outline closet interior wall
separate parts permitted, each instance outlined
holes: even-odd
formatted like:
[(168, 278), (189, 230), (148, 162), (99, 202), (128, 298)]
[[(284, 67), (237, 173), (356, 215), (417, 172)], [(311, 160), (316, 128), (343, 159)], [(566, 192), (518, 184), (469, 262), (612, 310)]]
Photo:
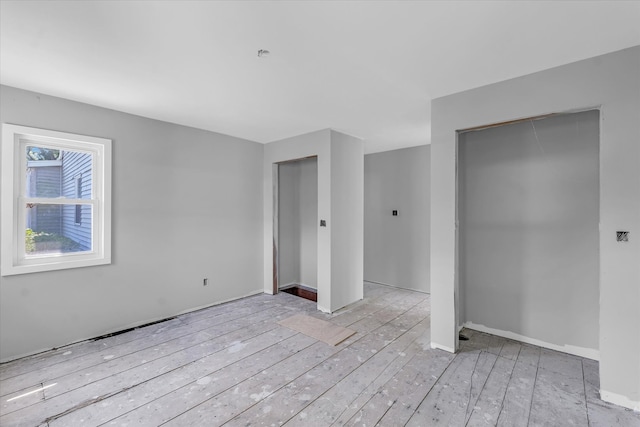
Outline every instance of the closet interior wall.
[(461, 132), (458, 141), (458, 207), (459, 231), (460, 315), (459, 324), (511, 334), (589, 357), (598, 358), (599, 333), (599, 110), (592, 110), (576, 113), (564, 114), (475, 131)]
[(318, 175), (317, 158), (309, 158), (282, 163), (278, 165), (278, 189), (279, 241), (278, 282), (279, 288), (295, 285), (302, 285), (310, 288), (317, 289), (318, 203)]

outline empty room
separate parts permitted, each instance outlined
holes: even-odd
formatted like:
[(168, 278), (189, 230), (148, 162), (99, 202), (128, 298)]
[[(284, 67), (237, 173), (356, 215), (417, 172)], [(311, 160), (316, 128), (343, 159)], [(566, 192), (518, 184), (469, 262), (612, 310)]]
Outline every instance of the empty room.
[(79, 426), (640, 426), (640, 1), (132, 1), (0, 0), (0, 426), (56, 427)]

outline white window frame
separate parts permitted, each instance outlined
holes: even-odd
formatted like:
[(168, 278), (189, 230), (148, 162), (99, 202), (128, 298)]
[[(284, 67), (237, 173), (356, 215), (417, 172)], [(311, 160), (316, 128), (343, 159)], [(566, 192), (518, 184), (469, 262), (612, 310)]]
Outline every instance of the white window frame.
[[(82, 188), (81, 190), (82, 182), (82, 174), (77, 174), (74, 178), (74, 182), (75, 194), (76, 198), (81, 199), (82, 197)], [(81, 205), (75, 205), (74, 210), (74, 224), (78, 226), (82, 225), (81, 210), (80, 211), (80, 215), (78, 215), (78, 207)]]
[[(1, 244), (0, 275), (4, 276), (107, 264), (111, 263), (111, 141), (107, 139), (9, 124), (2, 124), (2, 154), (0, 226), (2, 240)], [(25, 246), (26, 214), (26, 203), (58, 204), (65, 205), (83, 204), (92, 206), (92, 250), (75, 253), (27, 255)], [(73, 150), (92, 154), (92, 193), (90, 199), (72, 198), (48, 198), (26, 197), (26, 179), (27, 161), (24, 147), (35, 144), (41, 147), (63, 150)]]

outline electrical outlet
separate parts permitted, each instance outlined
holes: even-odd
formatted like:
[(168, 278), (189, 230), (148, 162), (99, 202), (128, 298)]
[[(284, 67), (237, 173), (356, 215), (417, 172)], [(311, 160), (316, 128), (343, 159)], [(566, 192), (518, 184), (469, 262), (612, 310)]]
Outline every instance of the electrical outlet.
[(208, 284), (208, 278), (204, 278), (203, 281), (203, 286), (207, 286)]
[(628, 242), (629, 240), (629, 232), (627, 231), (617, 231), (616, 234), (616, 238), (618, 242)]

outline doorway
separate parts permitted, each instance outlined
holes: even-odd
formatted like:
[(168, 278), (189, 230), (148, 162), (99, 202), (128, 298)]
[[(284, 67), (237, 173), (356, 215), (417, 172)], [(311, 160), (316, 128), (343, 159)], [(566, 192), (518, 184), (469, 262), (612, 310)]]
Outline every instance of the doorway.
[(599, 330), (599, 110), (590, 110), (574, 113), (558, 114), (459, 132), (458, 137), (458, 281), (458, 324), (483, 331), (594, 359), (598, 358)]
[(283, 291), (317, 302), (318, 268), (318, 164), (316, 156), (278, 163), (274, 166), (274, 294)]

